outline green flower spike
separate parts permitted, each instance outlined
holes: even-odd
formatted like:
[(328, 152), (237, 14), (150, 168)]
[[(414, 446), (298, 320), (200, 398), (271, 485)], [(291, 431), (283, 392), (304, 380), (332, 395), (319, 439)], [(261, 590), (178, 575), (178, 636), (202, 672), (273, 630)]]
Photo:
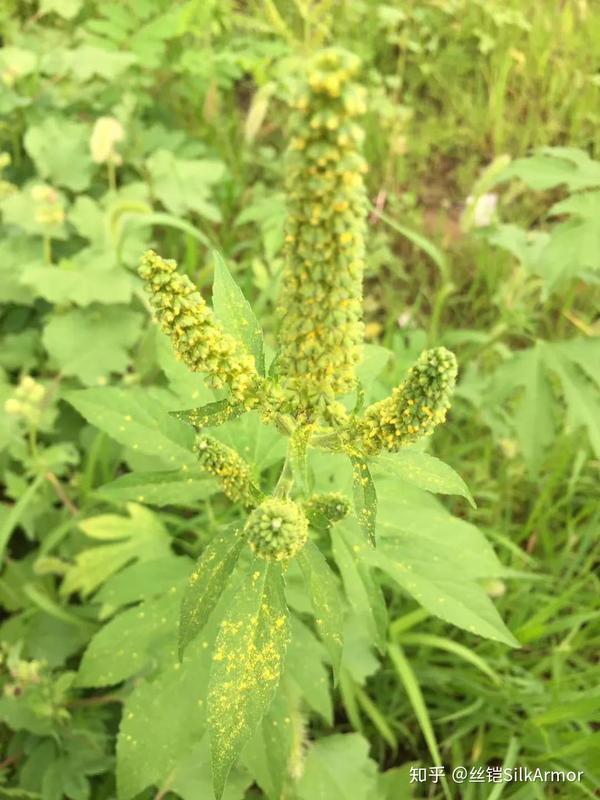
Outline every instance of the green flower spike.
[(208, 373), (210, 383), (214, 389), (229, 388), (233, 399), (250, 409), (258, 404), (262, 380), (256, 370), (255, 360), (236, 339), (227, 333), (216, 320), (213, 313), (189, 278), (178, 273), (176, 261), (163, 259), (151, 250), (144, 254), (138, 272), (146, 283), (146, 289), (160, 327), (170, 337), (177, 358), (185, 363), (192, 371)]
[(391, 396), (369, 407), (362, 418), (357, 419), (352, 427), (348, 439), (349, 443), (359, 446), (364, 453), (371, 455), (384, 450), (393, 452), (432, 433), (436, 426), (445, 421), (457, 375), (457, 364), (455, 355), (442, 346), (422, 353), (418, 360), (409, 371), (406, 380), (392, 391)]
[(362, 310), (362, 291), (366, 198), (363, 179), (367, 164), (359, 152), (364, 131), (352, 120), (366, 110), (364, 88), (352, 82), (360, 63), (357, 57), (341, 49), (331, 48), (318, 53), (311, 66), (306, 83), (296, 102), (291, 124), (293, 131), (287, 158), (287, 183), (288, 217), (286, 233), (286, 262), (282, 286), (279, 370), (290, 411), (298, 415), (335, 417), (340, 408), (334, 397), (350, 392), (355, 384), (354, 368), (360, 356), (363, 337)]
[(209, 436), (198, 436), (194, 448), (200, 464), (208, 473), (216, 478), (224, 494), (234, 502), (241, 502), (247, 507), (255, 506), (259, 502), (260, 492), (253, 482), (249, 466), (235, 450)]
[(351, 505), (348, 499), (341, 493), (334, 492), (313, 495), (306, 503), (305, 509), (308, 516), (315, 514), (325, 517), (328, 522), (333, 523), (340, 521), (350, 514), (351, 510)]
[(244, 529), (249, 545), (255, 554), (268, 561), (285, 561), (296, 555), (304, 546), (308, 537), (308, 522), (303, 510), (294, 502), (288, 499), (282, 499), (271, 497), (263, 501), (249, 516)]

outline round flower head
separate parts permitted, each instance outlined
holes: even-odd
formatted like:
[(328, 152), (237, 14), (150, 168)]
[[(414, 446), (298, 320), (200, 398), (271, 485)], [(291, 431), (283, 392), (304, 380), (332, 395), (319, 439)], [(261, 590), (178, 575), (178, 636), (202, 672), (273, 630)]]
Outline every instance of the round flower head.
[(246, 523), (244, 531), (251, 549), (255, 554), (268, 561), (285, 561), (296, 555), (306, 543), (308, 534), (308, 525), (306, 517), (301, 508), (294, 502), (290, 500), (271, 497), (266, 499), (263, 503), (251, 512)]
[(436, 426), (445, 421), (457, 375), (457, 365), (455, 355), (442, 346), (424, 352), (409, 371), (406, 380), (392, 391), (391, 396), (369, 407), (362, 418), (356, 421), (349, 435), (349, 443), (358, 444), (362, 451), (368, 454), (376, 454), (382, 450), (395, 451), (401, 447), (415, 442), (424, 436), (431, 434)]
[(229, 387), (233, 398), (249, 408), (257, 404), (261, 380), (256, 370), (254, 356), (247, 352), (243, 345), (225, 331), (217, 321), (199, 292), (188, 277), (178, 273), (175, 261), (163, 259), (149, 250), (142, 258), (139, 273), (146, 283), (146, 288), (158, 322), (163, 332), (169, 335), (177, 358), (185, 363), (192, 371), (206, 372), (213, 388), (218, 389)]
[(352, 81), (359, 68), (359, 58), (337, 47), (319, 52), (311, 64), (306, 81), (297, 99), (291, 125), (293, 134), (287, 156), (287, 186), (288, 216), (286, 232), (286, 260), (280, 304), (281, 316), (279, 370), (290, 411), (310, 417), (328, 416), (327, 409), (334, 406), (335, 396), (350, 392), (354, 384), (354, 368), (359, 358), (363, 335), (362, 314), (362, 289), (366, 200), (363, 178), (367, 163), (359, 153), (364, 132), (353, 120), (366, 110), (364, 89)]

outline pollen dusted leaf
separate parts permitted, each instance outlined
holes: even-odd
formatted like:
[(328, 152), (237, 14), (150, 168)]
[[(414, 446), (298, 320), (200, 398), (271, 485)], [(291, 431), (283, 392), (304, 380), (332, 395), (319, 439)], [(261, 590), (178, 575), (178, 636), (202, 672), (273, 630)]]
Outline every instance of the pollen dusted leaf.
[(213, 308), (217, 317), (227, 332), (233, 335), (245, 345), (248, 351), (255, 357), (256, 367), (261, 376), (265, 374), (265, 367), (262, 331), (249, 303), (233, 278), (222, 257), (217, 251), (213, 251), (214, 267), (213, 298)]
[(243, 405), (226, 400), (219, 400), (193, 409), (171, 412), (171, 416), (194, 427), (198, 432), (207, 427), (211, 427), (220, 425), (243, 414), (245, 410)]
[(352, 455), (351, 459), (353, 471), (353, 485), (355, 508), (357, 517), (369, 543), (374, 547), (377, 510), (377, 494), (366, 459)]
[(146, 454), (160, 457), (176, 466), (187, 463), (196, 465), (196, 457), (192, 451), (194, 436), (189, 428), (173, 418), (143, 389), (120, 389), (115, 386), (68, 392), (66, 398), (84, 418), (122, 444)]
[(379, 455), (374, 461), (374, 465), (378, 468), (387, 476), (397, 476), (403, 480), (429, 492), (444, 494), (455, 494), (466, 498), (474, 508), (475, 504), (468, 488), (461, 477), (448, 465), (439, 459), (420, 451), (409, 448), (404, 448), (396, 453), (388, 453)]
[(207, 497), (218, 491), (216, 481), (201, 469), (184, 467), (180, 470), (137, 472), (124, 475), (94, 491), (98, 496), (116, 503), (131, 501), (162, 507), (169, 505), (183, 506)]
[(221, 799), (228, 773), (243, 747), (269, 707), (279, 682), (289, 637), (289, 617), (284, 595), (281, 567), (256, 558), (223, 620), (216, 640), (209, 682), (207, 718), (211, 749), (214, 788), (216, 799)]
[(315, 544), (310, 539), (297, 557), (298, 562), (302, 571), (315, 616), (316, 623), (318, 632), (328, 650), (336, 680), (339, 674), (343, 642), (342, 635), (344, 623), (344, 611), (336, 579), (325, 558)]
[(238, 531), (230, 529), (216, 536), (205, 549), (189, 579), (182, 603), (179, 627), (179, 657), (182, 658), (186, 647), (204, 628), (212, 611), (219, 600), (234, 569), (245, 541)]

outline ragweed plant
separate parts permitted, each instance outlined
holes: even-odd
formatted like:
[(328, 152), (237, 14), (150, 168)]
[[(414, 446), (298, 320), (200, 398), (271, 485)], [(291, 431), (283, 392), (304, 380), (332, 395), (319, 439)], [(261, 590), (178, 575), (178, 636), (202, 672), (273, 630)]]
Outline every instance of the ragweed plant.
[[(272, 703), (284, 669), (285, 657), (294, 627), (285, 591), (289, 575), (301, 576), (336, 679), (342, 669), (345, 604), (328, 557), (331, 548), (352, 607), (358, 603), (351, 585), (364, 582), (362, 614), (372, 615), (382, 596), (370, 570), (375, 566), (387, 572), (433, 612), (474, 632), (513, 643), (488, 599), (461, 576), (447, 597), (442, 583), (452, 576), (412, 573), (411, 557), (403, 564), (402, 541), (391, 538), (376, 545), (377, 491), (371, 472), (373, 467), (430, 491), (470, 495), (454, 471), (417, 449), (408, 448), (430, 435), (446, 418), (457, 374), (456, 357), (442, 346), (423, 352), (400, 385), (388, 397), (361, 409), (364, 392), (356, 371), (363, 357), (362, 290), (367, 202), (363, 180), (367, 165), (360, 151), (363, 133), (358, 120), (366, 108), (365, 91), (357, 82), (360, 63), (354, 55), (332, 47), (315, 56), (295, 97), (287, 162), (288, 217), (277, 351), (267, 373), (263, 363), (262, 335), (257, 320), (221, 260), (217, 260), (219, 314), (214, 314), (189, 278), (177, 272), (176, 263), (148, 251), (139, 267), (159, 326), (170, 338), (176, 357), (191, 370), (205, 374), (208, 385), (221, 394), (212, 404), (175, 414), (198, 431), (195, 450), (200, 467), (216, 479), (224, 495), (247, 510), (238, 524), (215, 538), (203, 551), (183, 599), (179, 634), (181, 654), (203, 632), (222, 595), (237, 588), (222, 615), (212, 654), (207, 703), (207, 716), (215, 793), (220, 799), (230, 769)], [(253, 409), (289, 440), (279, 479), (269, 487), (259, 486), (241, 454), (205, 432)], [(354, 502), (343, 492), (321, 490), (311, 462), (319, 453), (350, 460)], [(453, 592), (468, 592), (485, 610), (465, 613)], [(378, 615), (376, 640), (383, 641), (384, 612)]]

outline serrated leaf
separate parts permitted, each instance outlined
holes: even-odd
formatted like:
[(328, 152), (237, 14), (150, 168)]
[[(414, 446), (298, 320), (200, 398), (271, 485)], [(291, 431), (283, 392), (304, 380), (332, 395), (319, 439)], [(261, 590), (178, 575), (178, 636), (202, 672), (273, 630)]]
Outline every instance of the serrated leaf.
[(375, 762), (369, 758), (369, 743), (360, 734), (331, 735), (312, 743), (308, 752), (303, 774), (297, 785), (297, 793), (299, 800), (374, 800), (378, 797), (377, 788), (377, 768)]
[(370, 545), (374, 547), (376, 540), (377, 494), (367, 462), (363, 457), (351, 456), (355, 511), (362, 529)]
[(150, 560), (170, 555), (170, 539), (159, 517), (141, 506), (132, 503), (128, 505), (129, 517), (107, 514), (92, 517), (80, 523), (79, 527), (89, 537), (100, 541), (111, 543), (83, 550), (75, 556), (74, 563), (66, 570), (60, 593), (66, 595), (77, 592), (84, 596), (88, 595), (125, 565), (135, 560)]
[(96, 495), (114, 503), (133, 501), (161, 507), (169, 505), (184, 506), (214, 494), (218, 489), (216, 481), (202, 470), (193, 467), (174, 471), (136, 472), (124, 475), (109, 483), (103, 485), (95, 491)]
[(181, 660), (186, 647), (204, 628), (212, 611), (218, 602), (236, 565), (245, 540), (236, 529), (230, 529), (214, 537), (204, 550), (191, 574), (183, 597), (179, 625), (179, 656)]
[(142, 318), (140, 314), (126, 309), (111, 306), (103, 309), (89, 308), (85, 310), (73, 310), (53, 317), (46, 325), (42, 339), (46, 350), (65, 375), (76, 376), (86, 385), (94, 385), (107, 380), (111, 373), (123, 373), (130, 362), (129, 349), (136, 341), (140, 333)]
[(535, 474), (539, 468), (545, 449), (553, 441), (555, 433), (553, 392), (547, 377), (541, 343), (534, 347), (518, 353), (506, 364), (499, 369), (494, 377), (495, 383), (502, 383), (511, 387), (523, 387), (522, 397), (518, 400), (514, 416), (515, 429), (523, 455), (531, 471)]
[(93, 636), (83, 656), (77, 677), (77, 685), (84, 687), (102, 687), (114, 685), (136, 674), (154, 660), (158, 647), (167, 640), (174, 645), (177, 614), (181, 592), (177, 591), (125, 610), (104, 625), (100, 631)]
[(596, 389), (587, 378), (580, 373), (578, 368), (571, 363), (555, 348), (546, 343), (543, 350), (543, 357), (549, 368), (557, 374), (560, 380), (567, 404), (567, 417), (569, 424), (573, 427), (584, 427), (587, 431), (591, 445), (597, 457), (600, 457), (600, 402)]
[(515, 160), (498, 176), (497, 183), (513, 178), (518, 178), (535, 190), (543, 191), (561, 185), (565, 185), (572, 190), (578, 190), (600, 186), (600, 164), (592, 160), (586, 152), (575, 148), (557, 147), (545, 147), (532, 156)]
[(161, 149), (152, 154), (146, 161), (152, 184), (153, 192), (168, 210), (177, 216), (183, 216), (191, 210), (214, 222), (220, 222), (221, 216), (218, 208), (211, 200), (212, 188), (224, 175), (224, 166), (222, 162), (214, 160), (193, 159), (179, 159), (167, 150)]
[(269, 706), (279, 682), (289, 635), (289, 617), (284, 597), (281, 568), (255, 558), (248, 575), (233, 600), (221, 624), (215, 645), (209, 683), (207, 720), (211, 747), (214, 789), (217, 800), (221, 799), (229, 770)]
[(254, 356), (258, 372), (264, 376), (265, 369), (262, 331), (250, 305), (230, 273), (222, 257), (217, 251), (213, 251), (214, 269), (213, 294), (212, 295), (214, 312), (221, 323), (226, 330), (245, 345), (246, 349)]
[(349, 529), (334, 528), (331, 533), (333, 555), (340, 570), (348, 602), (356, 615), (362, 622), (372, 641), (380, 651), (384, 650), (387, 630), (387, 612), (384, 599), (381, 590), (370, 573), (367, 565), (358, 557), (357, 553), (353, 548), (358, 546), (360, 551), (360, 543), (351, 538)]
[(302, 571), (306, 586), (314, 613), (318, 632), (329, 653), (334, 673), (337, 680), (341, 658), (343, 642), (342, 636), (344, 621), (344, 611), (339, 592), (336, 578), (319, 549), (310, 539), (296, 558)]
[(125, 390), (113, 387), (104, 387), (68, 392), (65, 399), (88, 421), (120, 443), (146, 454), (160, 457), (176, 466), (184, 464), (196, 465), (196, 458), (192, 451), (194, 435), (190, 428), (169, 416), (165, 409), (143, 390), (138, 388)]
[(171, 412), (172, 416), (181, 421), (194, 427), (197, 431), (201, 431), (206, 427), (218, 426), (241, 415), (245, 412), (244, 406), (225, 399), (212, 402), (196, 408), (185, 410)]
[(475, 508), (475, 503), (468, 488), (460, 476), (448, 465), (442, 461), (424, 452), (408, 448), (403, 448), (399, 452), (381, 454), (374, 459), (374, 466), (387, 476), (396, 476), (407, 482), (427, 491), (435, 493), (460, 495), (468, 500), (471, 505)]
[(285, 677), (299, 692), (305, 703), (329, 725), (333, 725), (333, 708), (330, 689), (330, 678), (328, 670), (325, 665), (327, 661), (327, 653), (324, 646), (307, 626), (302, 623), (296, 616), (292, 616), (291, 621), (292, 635), (286, 656)]
[(81, 192), (90, 185), (92, 165), (88, 144), (90, 135), (90, 128), (87, 124), (64, 118), (46, 116), (40, 124), (29, 127), (24, 138), (25, 148), (33, 160), (40, 175), (54, 184), (68, 188), (75, 192)]
[(299, 735), (296, 729), (302, 727), (302, 719), (298, 711), (293, 708), (284, 682), (282, 681), (269, 708), (244, 749), (242, 757), (243, 762), (269, 800), (281, 800), (288, 777), (289, 762), (295, 738)]
[(21, 283), (29, 287), (34, 295), (54, 303), (73, 303), (79, 306), (88, 306), (95, 302), (105, 304), (116, 303), (127, 303), (131, 300), (132, 286), (131, 278), (125, 270), (116, 268), (100, 268), (92, 262), (91, 266), (84, 268), (65, 262), (58, 266), (34, 265), (26, 267), (21, 278)]

